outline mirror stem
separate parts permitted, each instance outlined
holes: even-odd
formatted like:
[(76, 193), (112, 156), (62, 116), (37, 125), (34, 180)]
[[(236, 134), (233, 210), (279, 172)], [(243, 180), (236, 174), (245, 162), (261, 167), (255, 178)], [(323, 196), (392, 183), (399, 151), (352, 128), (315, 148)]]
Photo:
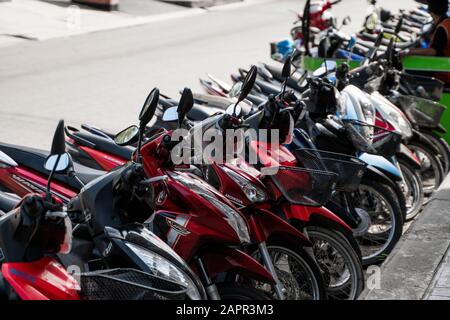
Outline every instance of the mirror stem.
[(58, 155), (52, 170), (48, 178), (46, 189), (46, 199), (47, 201), (51, 201), (51, 191), (50, 193), (51, 187), (51, 182), (56, 171), (61, 155), (59, 153)]
[(142, 144), (143, 132), (145, 128), (145, 126), (143, 129), (141, 125), (139, 128), (139, 135), (138, 139), (137, 152), (136, 161), (137, 163), (141, 163), (141, 148)]

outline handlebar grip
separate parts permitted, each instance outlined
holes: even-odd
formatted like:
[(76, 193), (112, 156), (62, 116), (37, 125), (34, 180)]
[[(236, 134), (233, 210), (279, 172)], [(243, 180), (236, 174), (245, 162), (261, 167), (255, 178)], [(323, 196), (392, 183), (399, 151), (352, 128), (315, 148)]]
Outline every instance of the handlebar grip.
[(26, 198), (23, 203), (21, 207), (21, 213), (24, 214), (28, 215), (29, 217), (36, 218), (43, 214), (44, 210), (44, 208), (42, 202), (38, 200), (39, 199), (35, 196), (31, 196), (27, 198)]

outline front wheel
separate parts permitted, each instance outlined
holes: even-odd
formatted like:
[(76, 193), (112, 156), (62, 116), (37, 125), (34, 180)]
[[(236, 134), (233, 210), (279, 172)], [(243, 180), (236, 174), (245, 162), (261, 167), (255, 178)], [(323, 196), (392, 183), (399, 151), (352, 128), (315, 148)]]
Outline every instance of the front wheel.
[(440, 158), (444, 171), (444, 173), (448, 173), (450, 170), (450, 148), (447, 142), (432, 132), (422, 132), (422, 134), (432, 141), (435, 146), (439, 149), (440, 155), (439, 153)]
[(244, 286), (240, 284), (236, 283), (222, 283), (217, 285), (217, 287), (221, 300), (238, 300), (242, 301), (259, 300), (269, 300), (270, 298), (263, 292), (257, 289), (250, 287)]
[(408, 146), (416, 155), (419, 159), (421, 163), (421, 169), (420, 174), (423, 185), (424, 193), (428, 195), (432, 193), (436, 189), (437, 189), (443, 180), (444, 176), (444, 170), (441, 163), (439, 159), (433, 152), (430, 148), (424, 145), (414, 141), (408, 144)]
[(355, 237), (361, 249), (362, 259), (365, 266), (382, 262), (392, 250), (401, 237), (403, 228), (403, 214), (399, 207), (395, 197), (395, 193), (387, 186), (379, 182), (367, 179), (363, 179), (357, 191), (352, 195), (351, 199), (353, 207), (360, 212), (361, 217), (368, 220), (368, 227), (364, 234)]
[(314, 256), (323, 274), (324, 281), (327, 287), (328, 298), (338, 300), (355, 300), (363, 290), (364, 286), (364, 276), (362, 264), (360, 258), (351, 245), (343, 235), (337, 231), (316, 226), (307, 226), (307, 232), (308, 236), (313, 244), (313, 250)]
[(404, 180), (401, 184), (401, 188), (405, 196), (406, 202), (406, 207), (407, 211), (405, 220), (408, 221), (415, 218), (420, 211), (424, 202), (424, 194), (422, 182), (418, 172), (415, 170), (403, 160), (399, 159), (399, 164), (402, 175)]
[[(318, 266), (312, 257), (301, 247), (295, 247), (290, 242), (276, 239), (268, 241), (266, 245), (278, 278), (282, 284), (285, 291), (285, 300), (323, 300), (327, 298), (326, 289), (323, 281), (322, 274)], [(276, 299), (276, 294), (273, 286), (261, 283), (255, 283), (256, 288), (264, 291), (273, 298)], [(259, 261), (262, 261), (260, 252), (256, 251), (252, 256)]]

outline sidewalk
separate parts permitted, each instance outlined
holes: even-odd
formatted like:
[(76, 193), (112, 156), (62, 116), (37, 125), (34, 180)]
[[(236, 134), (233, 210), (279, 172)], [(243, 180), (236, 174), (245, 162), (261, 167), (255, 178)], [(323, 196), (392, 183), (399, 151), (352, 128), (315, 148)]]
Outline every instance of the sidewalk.
[(366, 290), (361, 294), (360, 299), (367, 300), (394, 299), (411, 300), (429, 299), (450, 300), (450, 190), (450, 175), (444, 181), (430, 202), (405, 234), (394, 250), (381, 267), (381, 284), (378, 289)]
[(122, 0), (120, 10), (110, 12), (94, 9), (81, 5), (74, 5), (68, 0), (48, 0), (44, 1), (32, 0), (13, 0), (9, 2), (0, 2), (0, 46), (12, 45), (18, 42), (26, 40), (42, 40), (116, 28), (131, 26), (161, 20), (202, 13), (203, 9), (192, 9), (153, 0)]
[[(103, 11), (83, 5), (70, 3), (70, 0), (12, 0), (7, 2), (0, 2), (0, 47), (12, 45), (29, 40), (44, 40), (53, 38), (64, 37), (98, 31), (139, 25), (148, 23), (200, 14), (223, 7), (231, 7), (235, 4), (240, 5), (244, 4), (243, 0), (214, 0), (220, 6), (208, 8), (191, 8), (157, 0), (120, 0), (119, 11)], [(271, 1), (274, 0), (245, 0), (245, 5)]]

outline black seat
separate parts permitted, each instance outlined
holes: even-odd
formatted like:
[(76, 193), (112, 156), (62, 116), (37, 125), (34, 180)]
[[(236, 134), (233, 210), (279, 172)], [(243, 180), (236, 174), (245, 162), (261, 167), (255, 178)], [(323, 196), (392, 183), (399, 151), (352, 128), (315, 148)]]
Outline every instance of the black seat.
[(14, 209), (16, 206), (21, 200), (21, 198), (15, 195), (2, 192), (0, 192), (0, 216)]
[[(76, 131), (78, 132), (72, 132), (72, 138), (75, 137), (76, 142), (83, 145), (83, 141), (87, 141), (93, 144), (88, 147), (92, 147), (97, 150), (112, 154), (112, 155), (116, 155), (127, 160), (131, 159), (134, 148), (127, 146), (121, 146), (117, 145), (114, 141), (102, 137), (88, 132)], [(80, 140), (76, 140), (77, 137), (81, 138)]]
[[(0, 143), (0, 150), (7, 154), (19, 164), (38, 172), (45, 176), (49, 176), (49, 172), (44, 167), (45, 161), (49, 154), (49, 152), (42, 150), (28, 147), (12, 145), (3, 143)], [(74, 163), (74, 169), (78, 177), (83, 183), (87, 183), (96, 178), (104, 174), (104, 171), (97, 170), (86, 167), (77, 163)], [(81, 188), (82, 186), (76, 179), (65, 174), (57, 174), (54, 175), (54, 180), (66, 185), (77, 190)]]
[(187, 117), (189, 120), (194, 121), (202, 121), (217, 113), (225, 111), (217, 108), (195, 104), (192, 109), (188, 112)]

